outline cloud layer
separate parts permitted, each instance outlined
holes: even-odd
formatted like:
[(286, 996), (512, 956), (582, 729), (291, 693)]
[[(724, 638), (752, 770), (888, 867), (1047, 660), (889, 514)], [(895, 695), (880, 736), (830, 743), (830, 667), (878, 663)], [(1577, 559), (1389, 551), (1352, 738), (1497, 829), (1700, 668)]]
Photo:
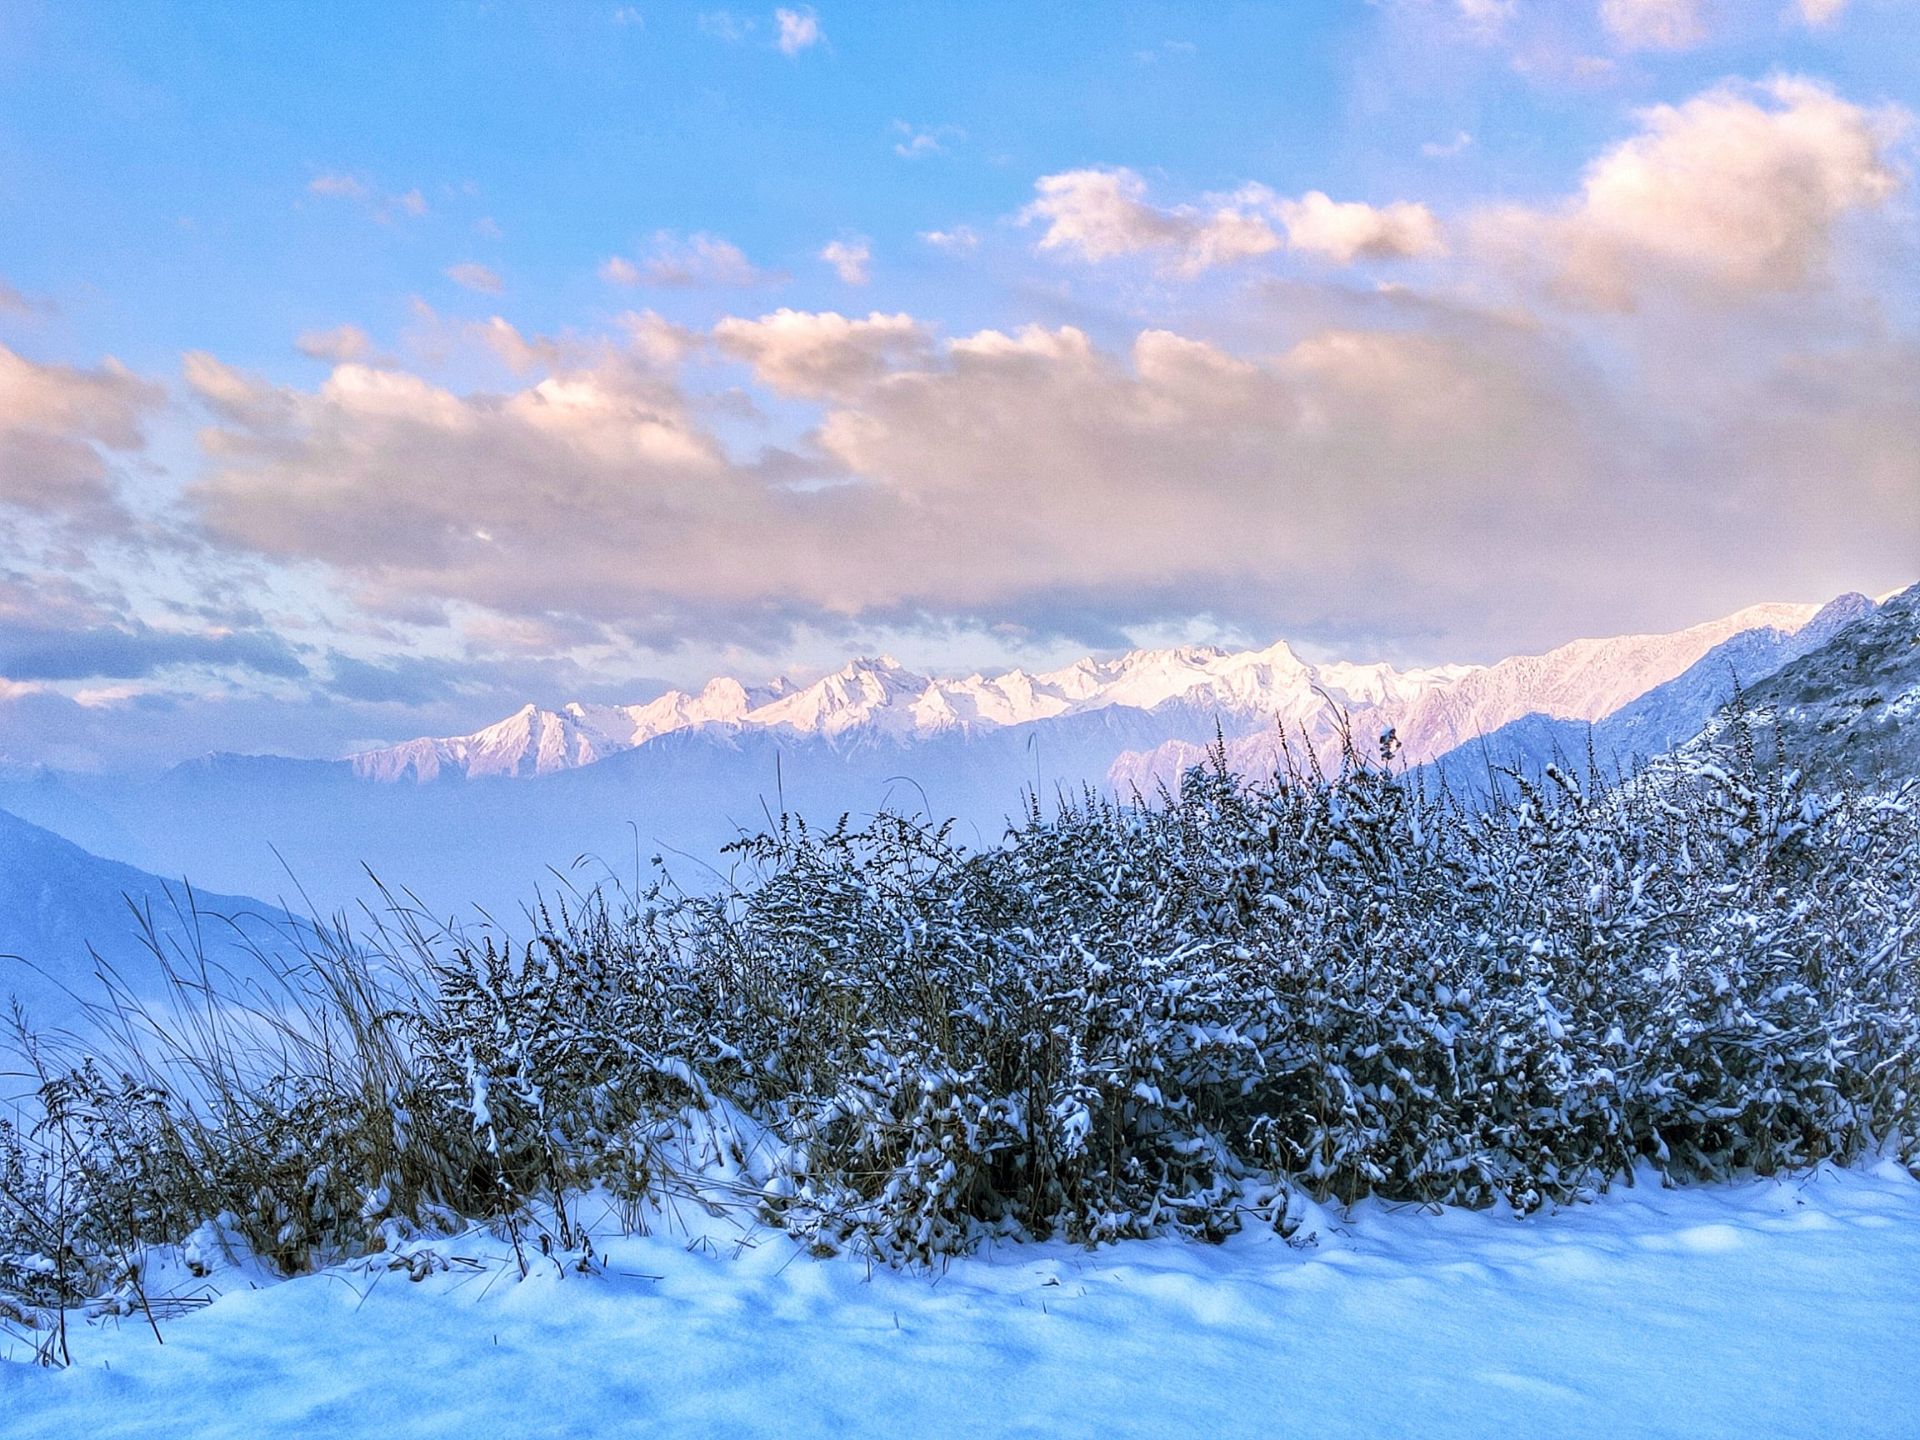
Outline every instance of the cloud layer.
[(598, 273), (607, 283), (624, 287), (644, 285), (672, 288), (716, 287), (743, 288), (767, 283), (772, 277), (754, 265), (737, 245), (723, 238), (702, 232), (684, 236), (664, 230), (655, 233), (649, 254), (637, 260), (615, 255), (603, 262)]
[[(1459, 638), (1532, 626), (1545, 638), (1619, 588), (1622, 564), (1683, 563), (1675, 588), (1718, 594), (1752, 571), (1811, 577), (1912, 540), (1920, 419), (1898, 405), (1915, 353), (1897, 345), (1824, 366), (1820, 404), (1782, 405), (1811, 361), (1786, 353), (1742, 387), (1708, 382), (1659, 394), (1596, 369), (1569, 335), (1489, 312), (1438, 312), (1425, 330), (1331, 323), (1264, 357), (1153, 327), (1112, 351), (1070, 325), (982, 331), (948, 340), (912, 315), (785, 311), (721, 321), (702, 343), (705, 357), (743, 363), (763, 393), (818, 406), (818, 422), (796, 443), (736, 454), (687, 386), (698, 357), (665, 365), (635, 344), (543, 351), (540, 377), (508, 393), (456, 393), (400, 371), (344, 363), (311, 392), (269, 385), (203, 360), (189, 378), (222, 423), (206, 438), (213, 466), (189, 497), (208, 534), (253, 556), (324, 565), (376, 613), (409, 614), (442, 602), (656, 646), (693, 633), (776, 648), (794, 628), (935, 621), (1097, 637), (1116, 627), (1206, 613), (1269, 629), (1287, 614), (1324, 614), (1332, 595), (1353, 623), (1374, 630), (1430, 626)], [(1825, 479), (1816, 491), (1799, 467), (1818, 454)], [(1766, 405), (1768, 426), (1748, 424), (1747, 409)]]

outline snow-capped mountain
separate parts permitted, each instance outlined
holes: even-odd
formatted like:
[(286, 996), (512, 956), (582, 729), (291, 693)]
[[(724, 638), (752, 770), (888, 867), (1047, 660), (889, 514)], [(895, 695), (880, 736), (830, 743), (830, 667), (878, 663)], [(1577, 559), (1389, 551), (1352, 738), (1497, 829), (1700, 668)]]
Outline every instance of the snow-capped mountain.
[[(1369, 751), (1382, 730), (1394, 729), (1403, 761), (1414, 764), (1429, 762), (1471, 741), (1531, 716), (1594, 723), (1679, 675), (1734, 636), (1763, 630), (1792, 636), (1812, 621), (1822, 607), (1798, 604), (1761, 604), (1676, 632), (1577, 640), (1540, 655), (1512, 657), (1484, 667), (1455, 667), (1430, 673), (1431, 683), (1410, 686), (1391, 672), (1380, 681), (1376, 699), (1360, 703), (1350, 690), (1344, 712), (1327, 705), (1292, 716), (1276, 711), (1287, 733), (1270, 721), (1253, 732), (1229, 738), (1227, 759), (1234, 768), (1253, 773), (1268, 772), (1284, 762), (1286, 748), (1308, 745), (1324, 760), (1331, 760), (1341, 742), (1341, 726), (1348, 726), (1356, 743)], [(1120, 789), (1150, 793), (1159, 784), (1173, 784), (1202, 754), (1191, 742), (1174, 740), (1150, 750), (1118, 756), (1108, 778)]]
[[(706, 727), (761, 729), (834, 741), (866, 737), (912, 742), (943, 734), (1031, 724), (1118, 706), (1149, 712), (1173, 704), (1215, 713), (1239, 740), (1237, 763), (1271, 764), (1277, 724), (1308, 734), (1317, 747), (1331, 743), (1343, 712), (1353, 717), (1356, 735), (1394, 725), (1410, 759), (1425, 760), (1528, 714), (1594, 721), (1680, 673), (1732, 635), (1764, 628), (1791, 634), (1813, 618), (1814, 605), (1760, 605), (1676, 633), (1575, 641), (1545, 655), (1518, 657), (1489, 666), (1451, 665), (1402, 671), (1385, 664), (1308, 663), (1283, 643), (1241, 653), (1205, 645), (1138, 651), (1110, 660), (1085, 659), (1054, 672), (938, 677), (914, 672), (890, 657), (858, 659), (804, 688), (781, 681), (753, 689), (724, 676), (695, 694), (675, 690), (642, 705), (570, 705), (552, 711), (531, 705), (469, 736), (422, 738), (354, 756), (355, 774), (375, 781), (537, 776), (585, 767), (669, 733)], [(1113, 776), (1125, 785), (1172, 778), (1194, 758), (1190, 741), (1171, 741), (1155, 751), (1124, 755)]]
[(447, 771), (473, 777), (542, 775), (580, 767), (633, 748), (657, 736), (693, 726), (737, 722), (788, 693), (785, 682), (750, 690), (731, 678), (714, 679), (697, 695), (674, 691), (646, 703), (625, 706), (570, 704), (555, 712), (528, 704), (507, 718), (468, 736), (418, 739), (351, 757), (359, 777), (386, 782), (408, 778), (429, 782)]
[(910, 742), (949, 732), (1021, 725), (1117, 706), (1149, 711), (1176, 701), (1265, 724), (1277, 716), (1298, 723), (1327, 709), (1330, 697), (1347, 708), (1401, 701), (1459, 683), (1477, 668), (1457, 665), (1400, 672), (1387, 665), (1307, 664), (1281, 643), (1259, 651), (1233, 652), (1209, 645), (1138, 651), (1112, 660), (1085, 659), (1057, 671), (1036, 674), (1017, 668), (994, 676), (936, 677), (911, 671), (889, 656), (857, 659), (810, 685), (797, 689), (784, 680), (752, 689), (723, 676), (695, 695), (675, 690), (644, 704), (621, 706), (571, 704), (553, 711), (531, 705), (470, 736), (421, 738), (352, 757), (356, 774), (372, 780), (432, 780), (447, 772), (473, 777), (542, 775), (589, 765), (668, 733), (705, 726), (750, 727), (829, 739), (865, 734)]
[(1504, 772), (1537, 773), (1553, 762), (1580, 773), (1591, 759), (1605, 776), (1627, 773), (1694, 738), (1740, 687), (1754, 687), (1797, 658), (1826, 644), (1853, 622), (1874, 613), (1875, 603), (1863, 595), (1847, 594), (1827, 604), (1805, 625), (1793, 632), (1770, 626), (1741, 631), (1713, 648), (1686, 670), (1597, 721), (1527, 715), (1452, 749), (1427, 764), (1430, 774), (1456, 795), (1476, 800), (1505, 785)]

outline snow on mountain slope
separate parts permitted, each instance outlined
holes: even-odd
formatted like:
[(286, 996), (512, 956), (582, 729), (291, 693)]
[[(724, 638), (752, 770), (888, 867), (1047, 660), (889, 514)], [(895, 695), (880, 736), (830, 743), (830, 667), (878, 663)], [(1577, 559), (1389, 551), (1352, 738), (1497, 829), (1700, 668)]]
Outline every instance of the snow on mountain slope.
[(802, 733), (835, 736), (853, 729), (873, 726), (889, 732), (919, 730), (916, 704), (927, 700), (933, 688), (927, 678), (907, 670), (889, 656), (875, 659), (857, 659), (810, 686), (780, 698), (746, 717), (750, 723), (788, 727)]
[(1783, 746), (1794, 763), (1822, 780), (1848, 778), (1875, 788), (1920, 779), (1920, 584), (1892, 596), (1876, 610), (1853, 621), (1824, 644), (1798, 657), (1746, 692), (1744, 699), (1757, 720), (1776, 727)]
[(1757, 685), (1789, 662), (1826, 643), (1854, 622), (1875, 612), (1875, 602), (1852, 592), (1827, 603), (1808, 623), (1796, 629), (1769, 625), (1740, 632), (1723, 641), (1678, 676), (1612, 712), (1602, 722), (1610, 749), (1649, 757), (1669, 749), (1697, 731), (1707, 715), (1726, 702), (1735, 686)]
[(468, 736), (418, 739), (351, 757), (355, 773), (363, 779), (432, 781), (447, 771), (472, 777), (544, 775), (591, 764), (662, 734), (703, 724), (738, 723), (757, 707), (769, 704), (788, 692), (784, 681), (751, 690), (724, 676), (711, 682), (696, 696), (675, 690), (648, 703), (623, 706), (570, 703), (557, 712), (529, 704), (500, 722)]
[(1343, 699), (1350, 706), (1396, 704), (1408, 704), (1426, 693), (1443, 691), (1456, 685), (1484, 667), (1469, 665), (1449, 665), (1401, 672), (1383, 663), (1361, 664), (1330, 662), (1315, 667), (1320, 684)]
[[(1518, 657), (1490, 666), (1453, 665), (1401, 671), (1384, 664), (1308, 663), (1283, 643), (1243, 653), (1206, 645), (1138, 651), (1110, 660), (1085, 659), (1056, 671), (945, 678), (916, 673), (889, 657), (861, 658), (801, 689), (782, 681), (754, 690), (728, 678), (715, 679), (696, 695), (676, 690), (642, 705), (568, 705), (557, 711), (530, 706), (470, 736), (418, 739), (354, 756), (351, 764), (362, 779), (430, 781), (443, 775), (527, 777), (581, 768), (669, 733), (706, 726), (750, 727), (825, 738), (876, 737), (909, 742), (948, 732), (1030, 724), (1117, 706), (1149, 711), (1174, 702), (1218, 712), (1230, 729), (1253, 730), (1235, 755), (1236, 763), (1270, 764), (1276, 720), (1330, 744), (1338, 706), (1372, 729), (1395, 725), (1409, 756), (1425, 759), (1529, 713), (1593, 721), (1673, 677), (1729, 636), (1761, 627), (1795, 632), (1813, 616), (1813, 606), (1763, 605), (1675, 633), (1577, 641), (1542, 656)], [(1124, 783), (1172, 778), (1192, 757), (1191, 746), (1181, 743), (1129, 759), (1113, 776)]]
[(466, 737), (420, 738), (391, 748), (353, 756), (354, 771), (364, 778), (389, 781), (409, 777), (429, 782), (448, 769), (471, 776), (545, 774), (602, 759), (606, 739), (571, 714), (544, 710), (530, 704), (505, 719)]
[(413, 1272), (384, 1254), (276, 1284), (256, 1262), (223, 1260), (217, 1238), (194, 1242), (202, 1279), (153, 1255), (147, 1293), (217, 1299), (185, 1314), (158, 1300), (161, 1345), (139, 1316), (72, 1324), (72, 1369), (35, 1368), (22, 1341), (0, 1351), (0, 1430), (12, 1440), (294, 1436), (407, 1440), (428, 1436), (1051, 1437), (1312, 1436), (1318, 1440), (1556, 1436), (1904, 1439), (1920, 1433), (1920, 1184), (1887, 1161), (1872, 1168), (1667, 1190), (1654, 1180), (1538, 1217), (1376, 1204), (1319, 1210), (1292, 1243), (1250, 1230), (1219, 1245), (1152, 1239), (1087, 1250), (1056, 1242), (1002, 1244), (927, 1274), (810, 1257), (734, 1215), (681, 1202), (645, 1235), (605, 1234), (612, 1216), (588, 1212), (605, 1268), (584, 1276), (542, 1259), (520, 1280), (507, 1241), (483, 1232), (405, 1246)]
[(932, 677), (909, 670), (890, 657), (857, 659), (811, 685), (796, 690), (783, 682), (755, 692), (727, 678), (712, 681), (697, 697), (676, 690), (642, 706), (569, 706), (557, 712), (528, 706), (502, 722), (469, 736), (419, 739), (353, 757), (356, 774), (374, 780), (431, 780), (448, 771), (471, 777), (540, 775), (587, 765), (676, 730), (719, 724), (772, 729), (831, 739), (860, 734), (914, 741), (950, 731), (1016, 726), (1120, 705), (1147, 711), (1175, 700), (1265, 722), (1275, 716), (1298, 719), (1323, 709), (1322, 688), (1356, 704), (1385, 695), (1408, 695), (1455, 683), (1473, 668), (1456, 666), (1400, 673), (1385, 665), (1316, 667), (1302, 662), (1282, 643), (1264, 650), (1234, 654), (1209, 645), (1142, 651), (1107, 661), (1088, 659), (1050, 673), (1032, 674), (1018, 668), (996, 676)]
[(1458, 686), (1417, 697), (1395, 725), (1409, 759), (1426, 759), (1523, 714), (1538, 713), (1564, 719), (1597, 721), (1692, 666), (1710, 650), (1736, 634), (1766, 627), (1793, 634), (1813, 619), (1821, 606), (1762, 604), (1674, 633), (1577, 640), (1540, 656), (1515, 657), (1463, 678)]
[[(1683, 672), (1728, 638), (1762, 628), (1793, 635), (1813, 620), (1821, 606), (1763, 603), (1678, 632), (1577, 640), (1538, 656), (1513, 657), (1489, 666), (1464, 668), (1437, 682), (1411, 687), (1380, 684), (1377, 700), (1344, 705), (1355, 744), (1369, 751), (1382, 730), (1394, 729), (1402, 758), (1413, 764), (1428, 762), (1474, 739), (1529, 716), (1595, 722)], [(1332, 707), (1322, 706), (1292, 719), (1292, 734), (1283, 738), (1271, 722), (1228, 743), (1230, 766), (1251, 773), (1269, 772), (1285, 762), (1284, 747), (1308, 744), (1324, 762), (1338, 755), (1341, 717)], [(1172, 785), (1202, 754), (1191, 743), (1175, 741), (1152, 750), (1118, 757), (1109, 777), (1118, 788), (1149, 793), (1160, 784)]]
[(1458, 796), (1477, 798), (1505, 782), (1497, 778), (1504, 769), (1537, 775), (1547, 764), (1556, 763), (1582, 770), (1590, 755), (1606, 775), (1625, 773), (1693, 738), (1739, 686), (1752, 687), (1800, 656), (1824, 644), (1857, 619), (1874, 612), (1874, 602), (1856, 593), (1832, 601), (1796, 632), (1768, 626), (1742, 631), (1721, 642), (1677, 677), (1653, 688), (1597, 722), (1531, 714), (1493, 730), (1428, 762), (1428, 770)]

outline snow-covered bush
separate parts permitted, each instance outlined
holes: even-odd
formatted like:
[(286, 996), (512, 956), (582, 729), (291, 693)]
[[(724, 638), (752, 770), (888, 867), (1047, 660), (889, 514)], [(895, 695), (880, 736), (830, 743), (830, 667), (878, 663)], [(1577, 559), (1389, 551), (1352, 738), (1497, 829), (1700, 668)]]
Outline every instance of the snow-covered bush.
[(1082, 796), (1045, 816), (1035, 807), (994, 847), (964, 850), (944, 830), (890, 814), (818, 829), (791, 818), (733, 848), (745, 880), (718, 891), (682, 892), (664, 878), (643, 896), (545, 915), (530, 944), (423, 942), (408, 960), (367, 961), (345, 944), (288, 969), (302, 1002), (263, 1048), (209, 1027), (148, 1027), (114, 1058), (48, 1070), (32, 1143), (0, 1133), (0, 1287), (46, 1287), (46, 1196), (63, 1197), (61, 1274), (226, 1214), (260, 1255), (290, 1269), (387, 1241), (397, 1227), (543, 1214), (558, 1245), (576, 1244), (568, 1197), (599, 1185), (633, 1206), (702, 1172), (814, 1247), (923, 1263), (997, 1233), (1101, 1241), (1165, 1231), (1216, 1238), (1252, 1218), (1285, 1225), (1288, 1193), (1534, 1208), (1596, 1192), (1646, 1162), (1674, 1182), (1778, 1171), (1887, 1144), (1909, 1159), (1920, 1145), (1920, 823), (1914, 796), (1811, 795), (1791, 771), (1761, 761), (1737, 716), (1715, 747), (1609, 786), (1549, 769), (1488, 811), (1420, 790), (1380, 758), (1249, 782), (1216, 757), (1149, 804)]

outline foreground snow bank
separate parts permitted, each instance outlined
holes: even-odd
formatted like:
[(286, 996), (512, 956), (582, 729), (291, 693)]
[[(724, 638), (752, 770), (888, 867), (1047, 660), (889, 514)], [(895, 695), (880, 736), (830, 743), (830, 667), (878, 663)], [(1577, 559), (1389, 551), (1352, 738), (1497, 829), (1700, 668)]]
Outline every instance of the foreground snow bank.
[(810, 1260), (779, 1235), (738, 1231), (695, 1210), (699, 1231), (611, 1241), (603, 1273), (563, 1275), (547, 1261), (522, 1282), (505, 1247), (485, 1236), (438, 1244), (450, 1266), (410, 1285), (406, 1270), (351, 1268), (260, 1288), (254, 1271), (223, 1272), (227, 1293), (205, 1309), (163, 1325), (163, 1347), (137, 1318), (79, 1330), (67, 1372), (0, 1362), (0, 1433), (8, 1437), (135, 1436), (960, 1435), (1665, 1436), (1904, 1436), (1920, 1431), (1920, 1190), (1898, 1165), (1676, 1191), (1649, 1184), (1523, 1221), (1495, 1213), (1397, 1211), (1378, 1205), (1314, 1212), (1294, 1241), (1245, 1233), (1220, 1246), (1146, 1240), (1090, 1251), (1055, 1244), (1004, 1246), (932, 1276), (873, 1271), (846, 1259)]

